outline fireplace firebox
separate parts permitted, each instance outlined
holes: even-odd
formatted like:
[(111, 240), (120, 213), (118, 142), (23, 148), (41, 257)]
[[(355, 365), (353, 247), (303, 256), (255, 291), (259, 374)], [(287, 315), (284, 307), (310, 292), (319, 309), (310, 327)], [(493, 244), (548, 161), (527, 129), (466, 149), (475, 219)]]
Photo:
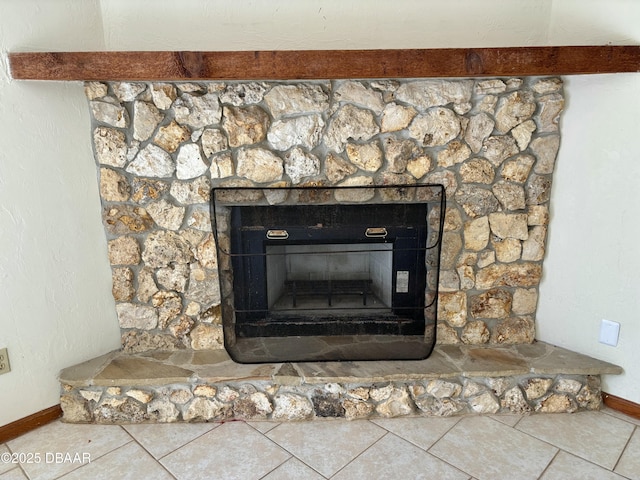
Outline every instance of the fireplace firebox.
[(239, 187), (215, 188), (212, 192), (212, 216), (217, 243), (221, 276), (222, 312), (226, 348), (233, 359), (243, 363), (284, 361), (422, 359), (430, 354), (435, 342), (438, 274), (445, 198), (442, 185), (396, 185), (371, 187), (245, 188)]

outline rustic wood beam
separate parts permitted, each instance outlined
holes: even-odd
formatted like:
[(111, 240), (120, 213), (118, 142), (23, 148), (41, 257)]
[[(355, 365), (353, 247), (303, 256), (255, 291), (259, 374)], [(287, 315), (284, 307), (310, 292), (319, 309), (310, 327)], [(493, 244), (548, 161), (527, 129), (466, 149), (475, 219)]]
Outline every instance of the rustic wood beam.
[(560, 46), (538, 47), (474, 48), (371, 50), (236, 51), (214, 52), (172, 51), (40, 52), (17, 52), (8, 54), (13, 79), (26, 80), (83, 81), (97, 80), (130, 81), (241, 80), (253, 79), (262, 80), (373, 78), (476, 77), (491, 76), (533, 76), (640, 72), (640, 46)]

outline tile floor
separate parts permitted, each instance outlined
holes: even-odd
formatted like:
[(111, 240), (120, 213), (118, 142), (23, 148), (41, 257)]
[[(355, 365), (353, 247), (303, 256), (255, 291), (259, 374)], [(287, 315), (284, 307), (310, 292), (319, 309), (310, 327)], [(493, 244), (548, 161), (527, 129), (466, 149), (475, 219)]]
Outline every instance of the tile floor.
[[(472, 416), (448, 418), (407, 418), (351, 421), (339, 420), (287, 423), (233, 421), (228, 423), (106, 426), (65, 424), (57, 421), (0, 445), (0, 480), (37, 479), (225, 479), (373, 479), (382, 478), (427, 479), (581, 479), (640, 479), (640, 422), (609, 409), (598, 412), (518, 416)], [(11, 463), (13, 459), (26, 460), (20, 464)]]

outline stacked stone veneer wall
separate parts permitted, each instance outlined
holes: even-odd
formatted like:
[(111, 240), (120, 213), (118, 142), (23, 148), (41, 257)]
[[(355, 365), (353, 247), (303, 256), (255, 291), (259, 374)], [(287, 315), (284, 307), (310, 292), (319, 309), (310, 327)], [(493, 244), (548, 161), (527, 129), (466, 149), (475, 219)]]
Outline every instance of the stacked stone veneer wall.
[(217, 185), (233, 186), (445, 184), (448, 200), (441, 264), (438, 333), (439, 343), (529, 343), (535, 338), (534, 323), (549, 214), (548, 205), (553, 170), (560, 140), (558, 122), (564, 103), (560, 78), (529, 78), (519, 79), (324, 81), (313, 82), (87, 83), (85, 87), (93, 122), (93, 142), (99, 170), (104, 222), (113, 274), (113, 290), (124, 350), (223, 348), (216, 250), (209, 215), (210, 187)]

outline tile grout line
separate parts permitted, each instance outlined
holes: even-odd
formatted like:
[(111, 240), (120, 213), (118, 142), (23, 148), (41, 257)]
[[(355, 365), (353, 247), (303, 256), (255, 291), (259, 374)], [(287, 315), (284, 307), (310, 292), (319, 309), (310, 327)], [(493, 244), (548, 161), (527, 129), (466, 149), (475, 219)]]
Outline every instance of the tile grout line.
[[(540, 480), (544, 475), (550, 467), (560, 453), (565, 451), (561, 449), (557, 447), (556, 446), (557, 450), (556, 452), (549, 462), (542, 471), (538, 477), (538, 480)], [(569, 452), (564, 452), (567, 453)]]
[(342, 467), (332, 474), (329, 478), (333, 478), (340, 472), (346, 468), (355, 461), (361, 456), (384, 438), (393, 433), (382, 427), (381, 427), (367, 419), (367, 422), (371, 424), (381, 428), (386, 432), (379, 438), (368, 446), (361, 452), (348, 462)]
[(175, 480), (177, 480), (176, 476), (172, 472), (168, 470), (166, 466), (160, 462), (160, 459), (158, 459), (146, 448), (140, 443), (136, 437), (132, 434), (121, 424), (121, 428), (131, 437), (133, 442), (134, 442), (148, 454), (152, 460), (152, 461), (156, 463), (164, 470)]
[(621, 459), (629, 445), (633, 437), (636, 432), (640, 432), (640, 429), (636, 426), (635, 426), (630, 435), (621, 452), (616, 461), (612, 470), (611, 471), (615, 473), (615, 470), (618, 466)]

